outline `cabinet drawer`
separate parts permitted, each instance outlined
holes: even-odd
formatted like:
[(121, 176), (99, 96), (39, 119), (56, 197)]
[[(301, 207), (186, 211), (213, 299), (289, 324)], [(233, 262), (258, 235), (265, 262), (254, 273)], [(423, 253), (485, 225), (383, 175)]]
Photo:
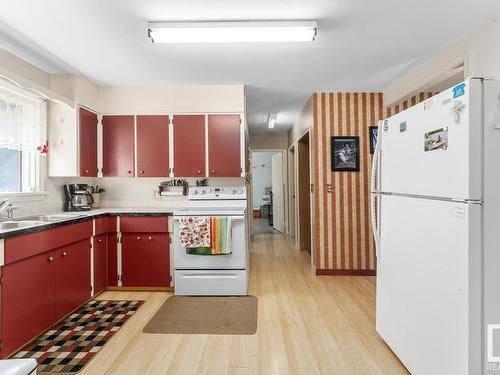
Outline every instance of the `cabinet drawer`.
[(109, 217), (104, 217), (96, 218), (95, 221), (95, 227), (94, 236), (98, 236), (105, 233), (112, 232), (116, 232), (117, 230), (116, 220), (117, 220), (116, 216), (113, 216)]
[(76, 224), (66, 225), (52, 229), (6, 239), (5, 244), (5, 264), (11, 263), (25, 258), (64, 246), (71, 243), (77, 242), (92, 236), (93, 226), (92, 221), (91, 220)]
[(141, 217), (131, 217), (125, 216), (120, 218), (120, 231), (123, 233), (129, 232), (138, 233), (168, 233), (168, 216), (158, 217), (149, 217), (145, 216)]

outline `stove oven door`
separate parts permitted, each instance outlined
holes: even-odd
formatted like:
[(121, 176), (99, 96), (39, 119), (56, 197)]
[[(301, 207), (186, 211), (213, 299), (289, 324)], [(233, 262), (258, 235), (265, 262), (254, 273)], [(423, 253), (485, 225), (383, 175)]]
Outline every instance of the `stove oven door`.
[(179, 222), (174, 215), (173, 244), (173, 265), (176, 270), (208, 270), (212, 269), (219, 270), (242, 270), (246, 269), (247, 259), (246, 233), (245, 216), (232, 216), (231, 224), (231, 239), (232, 253), (227, 255), (199, 255), (187, 254), (186, 248), (181, 245), (179, 235)]

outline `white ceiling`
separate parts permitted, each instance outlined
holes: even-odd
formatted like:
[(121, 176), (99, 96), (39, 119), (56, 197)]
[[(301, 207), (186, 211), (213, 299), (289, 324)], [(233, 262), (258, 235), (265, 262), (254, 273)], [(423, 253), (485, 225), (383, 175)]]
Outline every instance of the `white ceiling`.
[[(16, 0), (0, 0), (0, 46), (52, 73), (67, 72), (80, 73), (101, 84), (119, 85), (176, 84), (247, 84), (249, 123), (252, 130), (266, 129), (268, 113), (278, 112), (275, 133), (290, 127), (309, 95), (315, 91), (381, 90), (402, 73), (468, 32), (493, 15), (500, 6), (497, 0), (271, 0)], [(146, 34), (147, 21), (194, 20), (292, 20), (303, 19), (319, 21), (319, 35), (314, 43), (229, 44), (211, 45), (165, 45), (151, 43)]]

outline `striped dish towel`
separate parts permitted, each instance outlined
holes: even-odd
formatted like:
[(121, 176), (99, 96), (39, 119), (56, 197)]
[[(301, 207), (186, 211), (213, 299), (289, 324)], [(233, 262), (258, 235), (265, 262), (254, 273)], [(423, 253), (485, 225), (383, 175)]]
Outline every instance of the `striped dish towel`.
[(231, 217), (210, 217), (211, 243), (211, 255), (232, 254), (231, 245)]

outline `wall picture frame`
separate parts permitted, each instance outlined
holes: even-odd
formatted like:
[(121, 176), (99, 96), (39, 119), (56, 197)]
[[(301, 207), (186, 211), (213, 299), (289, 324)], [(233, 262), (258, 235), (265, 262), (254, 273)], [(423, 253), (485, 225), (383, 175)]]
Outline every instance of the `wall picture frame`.
[(376, 146), (378, 139), (378, 126), (370, 126), (369, 129), (369, 142), (370, 154), (374, 154)]
[(359, 172), (360, 168), (360, 157), (359, 136), (331, 136), (331, 170), (334, 172)]

